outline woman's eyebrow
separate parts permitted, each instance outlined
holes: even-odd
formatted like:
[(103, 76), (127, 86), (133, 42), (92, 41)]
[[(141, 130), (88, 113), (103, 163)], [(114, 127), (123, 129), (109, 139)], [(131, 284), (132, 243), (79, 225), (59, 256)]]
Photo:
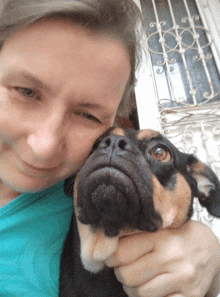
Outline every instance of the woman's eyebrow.
[(15, 81), (22, 82), (22, 79), (26, 80), (23, 82), (28, 82), (32, 84), (37, 87), (37, 88), (42, 89), (50, 93), (52, 92), (51, 88), (48, 86), (41, 80), (38, 77), (27, 71), (22, 69), (22, 70), (14, 68), (9, 69), (3, 70), (2, 71), (4, 79), (9, 79)]
[(107, 108), (104, 106), (99, 105), (101, 104), (92, 103), (88, 101), (89, 102), (78, 102), (78, 104), (76, 104), (80, 107), (83, 107), (92, 109), (103, 110), (103, 111), (106, 110), (107, 112)]
[(101, 104), (93, 103), (88, 101), (87, 103), (87, 101), (77, 102), (77, 107), (80, 108), (88, 108), (88, 109), (96, 111), (101, 112), (103, 117), (107, 119), (112, 117), (113, 111), (110, 109), (109, 109), (105, 106)]

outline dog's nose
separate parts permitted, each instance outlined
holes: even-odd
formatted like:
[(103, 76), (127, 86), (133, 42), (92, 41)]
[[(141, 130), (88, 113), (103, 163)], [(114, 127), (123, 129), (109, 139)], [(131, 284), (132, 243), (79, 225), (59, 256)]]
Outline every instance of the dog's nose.
[(109, 136), (108, 136), (103, 139), (102, 140), (99, 145), (99, 148), (106, 150), (113, 150), (126, 151), (130, 151), (132, 150), (132, 146), (129, 139), (123, 136), (113, 135)]

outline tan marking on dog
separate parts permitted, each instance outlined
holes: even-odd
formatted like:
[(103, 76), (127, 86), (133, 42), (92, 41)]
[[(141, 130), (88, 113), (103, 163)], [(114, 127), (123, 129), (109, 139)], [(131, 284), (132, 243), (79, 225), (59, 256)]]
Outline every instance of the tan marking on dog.
[(191, 202), (191, 190), (187, 182), (181, 174), (177, 174), (177, 179), (176, 186), (174, 190), (169, 190), (164, 188), (160, 183), (155, 176), (152, 176), (153, 186), (153, 199), (155, 210), (161, 215), (163, 223), (162, 228), (176, 228), (180, 227), (184, 223), (185, 223)]
[(111, 135), (113, 135), (126, 136), (125, 131), (124, 129), (120, 128), (115, 128), (111, 131)]
[(86, 225), (81, 223), (78, 219), (79, 213), (77, 206), (77, 201), (78, 195), (77, 190), (79, 179), (78, 174), (75, 179), (74, 188), (74, 208), (78, 229), (80, 241), (80, 254), (82, 263), (85, 268), (86, 269), (92, 272), (97, 272), (104, 268), (104, 262), (108, 257), (114, 253), (117, 248), (119, 236), (111, 238), (105, 236), (103, 232), (100, 230), (93, 231), (90, 225)]
[(144, 129), (146, 130), (142, 130), (138, 133), (137, 138), (138, 139), (140, 140), (145, 139), (149, 139), (153, 138), (158, 137), (159, 133), (153, 130), (149, 129)]
[(215, 184), (212, 183), (210, 179), (205, 176), (209, 176), (210, 168), (200, 161), (198, 161), (189, 167), (189, 171), (193, 177), (194, 177), (197, 182), (197, 186), (198, 190), (204, 195), (199, 195), (199, 197), (197, 198), (204, 200), (208, 199), (210, 195), (210, 192), (212, 189), (215, 190)]
[(111, 238), (104, 235), (104, 233), (100, 230), (93, 232), (90, 225), (86, 225), (77, 220), (78, 227), (80, 239), (80, 254), (82, 263), (85, 269), (92, 272), (97, 272), (103, 269), (105, 264), (104, 263), (105, 260), (114, 253), (117, 248), (119, 236)]
[(206, 168), (206, 166), (201, 162), (197, 162), (195, 163), (190, 166), (189, 165), (189, 169), (190, 173), (197, 173), (204, 172)]
[(203, 193), (204, 196), (200, 195), (198, 195), (198, 198), (204, 200), (209, 199), (210, 197), (210, 192), (211, 190), (215, 190), (215, 184), (214, 184), (206, 177), (202, 174), (200, 174), (192, 173), (192, 175), (195, 179), (197, 182), (197, 187), (199, 191), (199, 192)]

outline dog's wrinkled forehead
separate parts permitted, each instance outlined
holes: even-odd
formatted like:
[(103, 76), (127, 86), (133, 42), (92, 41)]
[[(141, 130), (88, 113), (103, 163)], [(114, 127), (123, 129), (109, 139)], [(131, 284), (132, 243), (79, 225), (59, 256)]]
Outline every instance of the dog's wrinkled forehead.
[(115, 135), (124, 136), (134, 141), (135, 142), (139, 140), (156, 138), (157, 137), (160, 135), (159, 133), (153, 130), (149, 129), (141, 130), (139, 131), (131, 129), (125, 129), (127, 130), (120, 128), (114, 128), (108, 131), (110, 135)]
[(145, 141), (143, 142), (157, 138), (161, 138), (161, 134), (155, 131), (150, 129), (140, 130), (129, 129), (117, 128), (110, 128), (105, 134), (100, 137), (99, 142), (104, 137), (108, 135), (115, 135), (127, 137), (129, 139), (135, 144), (138, 145), (140, 142)]
[(106, 132), (107, 133), (101, 137), (100, 136), (100, 140), (104, 138), (102, 137), (108, 135), (113, 135), (125, 137), (129, 139), (133, 145), (134, 145), (139, 148), (142, 153), (145, 154), (145, 150), (151, 144), (157, 145), (158, 144), (163, 144), (167, 147), (172, 151), (176, 153), (178, 150), (173, 146), (171, 142), (158, 132), (150, 129), (139, 130), (129, 129), (117, 128), (113, 128)]

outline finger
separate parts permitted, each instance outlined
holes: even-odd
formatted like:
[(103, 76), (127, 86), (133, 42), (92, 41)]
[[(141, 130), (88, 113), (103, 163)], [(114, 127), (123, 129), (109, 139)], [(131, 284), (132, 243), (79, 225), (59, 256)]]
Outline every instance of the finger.
[(170, 295), (164, 296), (167, 297), (185, 297), (181, 294), (175, 293)]
[[(136, 295), (138, 294), (137, 289), (125, 286), (123, 286), (123, 289), (128, 296), (131, 297), (147, 297), (151, 295)], [(170, 294), (164, 297), (184, 297), (183, 295), (178, 293), (173, 293), (175, 294)], [(156, 297), (162, 297), (160, 296), (162, 295), (158, 296)]]
[(109, 267), (116, 267), (130, 263), (137, 260), (138, 259), (143, 256), (143, 255), (153, 251), (154, 247), (154, 241), (150, 239), (150, 234), (149, 234), (145, 232), (141, 232), (139, 233), (122, 237), (119, 240), (118, 247), (116, 251), (111, 257), (106, 260), (105, 264)]
[(165, 274), (160, 275), (148, 282), (142, 285), (135, 288), (135, 287), (132, 288), (126, 285), (124, 285), (125, 291), (130, 293), (132, 297), (134, 296), (143, 297), (159, 297), (170, 296), (175, 297), (179, 296), (183, 297), (177, 285), (178, 281), (177, 282), (173, 280), (173, 275), (169, 273), (165, 273)]
[(156, 253), (158, 252), (153, 252), (147, 254), (135, 261), (127, 265), (117, 267), (114, 270), (116, 277), (121, 283), (130, 287), (136, 287), (146, 283), (165, 272), (166, 266), (164, 265), (165, 261), (163, 255)]
[(123, 285), (123, 289), (126, 294), (130, 297), (139, 297), (141, 296), (137, 296), (135, 292), (135, 288), (124, 286)]

